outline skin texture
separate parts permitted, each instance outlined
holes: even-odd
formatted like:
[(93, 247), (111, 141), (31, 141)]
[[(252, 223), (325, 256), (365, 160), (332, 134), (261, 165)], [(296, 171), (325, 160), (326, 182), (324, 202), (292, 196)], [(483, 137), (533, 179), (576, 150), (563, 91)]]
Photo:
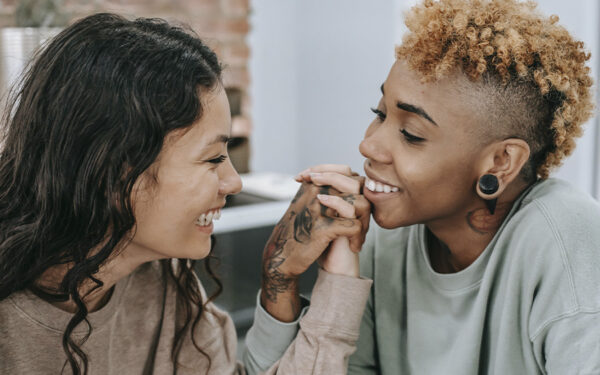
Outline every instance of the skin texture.
[[(346, 185), (340, 183), (338, 176), (333, 174), (329, 176), (322, 176), (320, 183), (303, 182), (287, 211), (275, 228), (264, 249), (262, 277), (261, 304), (276, 319), (287, 322), (295, 320), (300, 312), (300, 300), (298, 290), (298, 278), (312, 264), (317, 260), (326, 271), (343, 275), (358, 277), (358, 252), (363, 242), (368, 225), (370, 205), (363, 196), (359, 194), (361, 181), (342, 176)], [(349, 189), (351, 193), (343, 193), (339, 190)]]
[[(454, 272), (466, 267), (476, 259), (490, 241), (509, 211), (515, 199), (528, 185), (517, 177), (529, 156), (529, 147), (525, 141), (513, 138), (481, 143), (477, 136), (483, 126), (476, 111), (476, 101), (462, 90), (454, 90), (458, 86), (464, 87), (466, 77), (456, 75), (431, 83), (422, 83), (402, 60), (396, 60), (383, 86), (384, 94), (375, 111), (377, 115), (369, 127), (360, 146), (360, 151), (366, 158), (364, 169), (368, 177), (399, 188), (399, 192), (387, 194), (375, 193), (365, 189), (365, 196), (373, 205), (373, 217), (379, 225), (385, 228), (395, 228), (424, 222), (430, 232), (430, 254), (434, 268), (439, 272)], [(479, 178), (488, 173), (496, 176), (500, 183), (499, 192), (488, 196), (482, 194), (476, 187)], [(498, 198), (498, 203), (495, 215), (489, 215), (483, 199)], [(398, 103), (409, 104), (426, 112), (434, 124), (423, 116)], [(414, 136), (423, 140), (416, 142)]]
[[(168, 134), (157, 160), (134, 186), (132, 198), (137, 225), (135, 233), (129, 242), (100, 269), (96, 277), (104, 282), (104, 286), (89, 294), (84, 300), (92, 312), (102, 306), (107, 293), (117, 281), (133, 272), (140, 264), (155, 260), (169, 258), (184, 258), (201, 259), (208, 255), (211, 247), (210, 230), (200, 230), (195, 222), (201, 214), (224, 205), (226, 195), (238, 193), (241, 189), (241, 180), (228, 159), (217, 163), (218, 157), (227, 155), (227, 139), (230, 133), (231, 120), (227, 98), (222, 87), (218, 86), (202, 95), (204, 112), (201, 118), (188, 129)], [(60, 268), (52, 268), (40, 279), (43, 284), (51, 285), (59, 281), (67, 270), (68, 264)], [(66, 311), (75, 311), (75, 305), (69, 301), (56, 304)], [(90, 282), (82, 286), (82, 296), (94, 285)]]

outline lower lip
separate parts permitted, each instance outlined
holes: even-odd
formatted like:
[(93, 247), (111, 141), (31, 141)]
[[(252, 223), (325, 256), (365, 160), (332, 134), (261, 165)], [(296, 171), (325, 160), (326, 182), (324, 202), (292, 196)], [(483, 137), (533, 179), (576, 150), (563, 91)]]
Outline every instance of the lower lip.
[(374, 203), (387, 200), (388, 199), (395, 197), (403, 191), (399, 190), (398, 192), (383, 193), (385, 192), (374, 192), (364, 187), (363, 192), (364, 196), (370, 201)]
[(212, 221), (211, 224), (210, 224), (206, 226), (202, 226), (196, 225), (197, 229), (201, 232), (211, 234), (213, 231), (214, 227)]

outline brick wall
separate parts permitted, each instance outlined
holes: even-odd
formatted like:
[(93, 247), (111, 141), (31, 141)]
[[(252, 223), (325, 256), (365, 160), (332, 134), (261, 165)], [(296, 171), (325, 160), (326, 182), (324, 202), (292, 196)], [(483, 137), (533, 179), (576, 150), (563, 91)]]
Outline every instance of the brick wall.
[[(248, 93), (250, 79), (248, 71), (248, 61), (250, 52), (246, 39), (250, 27), (248, 22), (249, 8), (249, 0), (62, 0), (63, 8), (71, 21), (96, 12), (104, 11), (115, 12), (130, 18), (139, 17), (160, 17), (172, 22), (181, 22), (189, 25), (218, 55), (225, 66), (223, 79), (225, 86), (235, 92), (238, 109), (232, 108), (233, 112), (240, 113), (234, 120), (233, 127), (234, 136), (248, 137), (251, 131), (250, 110), (250, 99)], [(15, 8), (20, 0), (0, 0), (0, 27), (8, 27), (15, 26)], [(248, 153), (247, 148), (238, 158), (242, 158), (237, 164), (238, 169), (243, 172), (247, 170)]]

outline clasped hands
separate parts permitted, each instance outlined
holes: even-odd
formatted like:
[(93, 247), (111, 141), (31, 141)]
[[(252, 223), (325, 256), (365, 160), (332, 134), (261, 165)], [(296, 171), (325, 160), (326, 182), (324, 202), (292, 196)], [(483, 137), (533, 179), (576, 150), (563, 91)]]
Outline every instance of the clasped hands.
[(358, 253), (364, 243), (369, 224), (371, 205), (361, 193), (365, 179), (352, 172), (348, 166), (338, 165), (320, 165), (306, 170), (296, 176), (296, 180), (302, 184), (285, 214), (275, 227), (265, 247), (263, 254), (261, 304), (274, 317), (282, 321), (293, 321), (300, 314), (300, 299), (298, 289), (298, 277), (317, 261), (324, 270), (331, 273), (355, 277), (359, 275)]

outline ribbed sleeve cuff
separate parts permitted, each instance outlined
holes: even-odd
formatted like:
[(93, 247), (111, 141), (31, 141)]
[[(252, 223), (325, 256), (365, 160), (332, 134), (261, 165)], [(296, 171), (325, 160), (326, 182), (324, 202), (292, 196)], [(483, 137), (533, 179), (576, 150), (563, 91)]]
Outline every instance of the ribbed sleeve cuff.
[(303, 308), (299, 317), (294, 321), (286, 323), (273, 318), (262, 306), (260, 302), (260, 289), (258, 292), (253, 324), (246, 336), (246, 345), (252, 352), (256, 358), (263, 362), (271, 364), (280, 359), (296, 336), (299, 328), (299, 320), (306, 314), (308, 307)]

